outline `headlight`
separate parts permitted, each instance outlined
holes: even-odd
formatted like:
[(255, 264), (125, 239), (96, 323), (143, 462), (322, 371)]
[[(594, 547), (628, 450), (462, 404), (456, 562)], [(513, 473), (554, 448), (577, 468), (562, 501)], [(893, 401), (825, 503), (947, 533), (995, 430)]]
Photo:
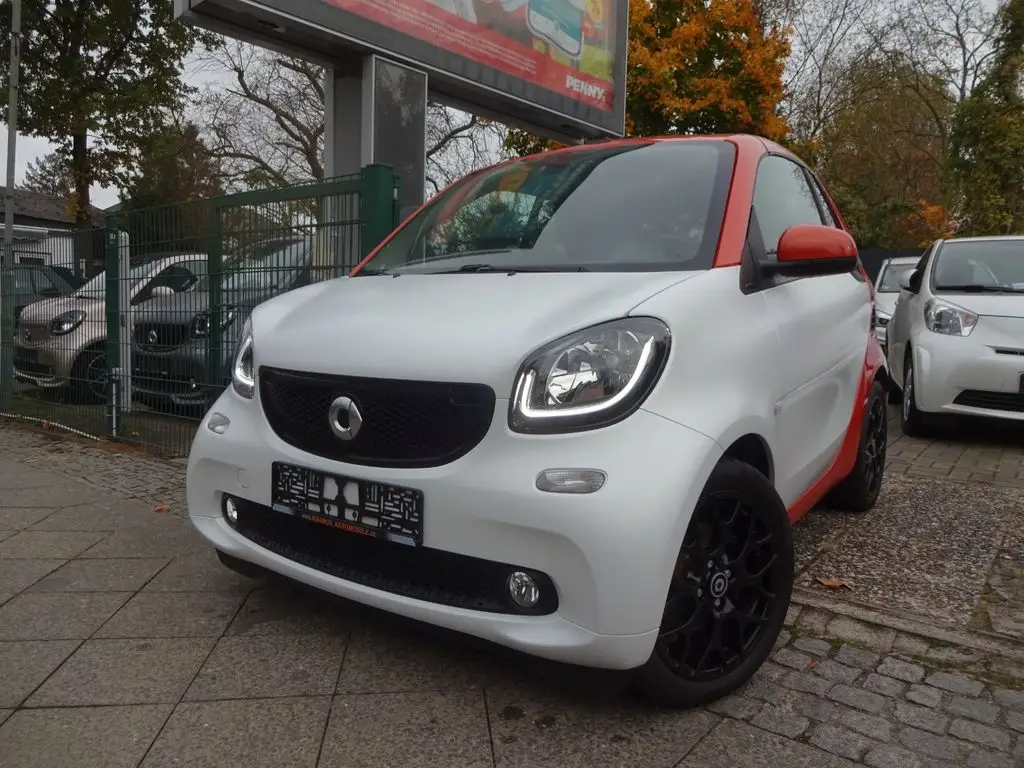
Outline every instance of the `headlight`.
[(82, 310), (71, 310), (58, 315), (51, 323), (50, 334), (54, 336), (64, 335), (70, 333), (80, 326), (87, 316), (86, 312)]
[(929, 299), (924, 308), (924, 316), (926, 328), (933, 332), (946, 335), (966, 337), (973, 331), (978, 319), (977, 315), (955, 305), (935, 299)]
[(584, 329), (542, 347), (529, 356), (517, 375), (510, 404), (509, 425), (513, 431), (528, 433), (573, 432), (610, 425), (624, 418), (636, 410), (650, 392), (663, 371), (670, 345), (670, 331), (664, 323), (652, 318), (626, 318)]
[(247, 321), (240, 336), (239, 345), (232, 366), (232, 386), (235, 392), (245, 399), (253, 399), (255, 392), (255, 378), (253, 348), (253, 338), (251, 326), (251, 322)]
[[(208, 311), (198, 315), (193, 318), (191, 331), (194, 338), (201, 338), (206, 337), (209, 333), (211, 322), (211, 313)], [(221, 330), (228, 328), (233, 322), (235, 318), (235, 309), (232, 307), (225, 307), (221, 313), (220, 326)]]

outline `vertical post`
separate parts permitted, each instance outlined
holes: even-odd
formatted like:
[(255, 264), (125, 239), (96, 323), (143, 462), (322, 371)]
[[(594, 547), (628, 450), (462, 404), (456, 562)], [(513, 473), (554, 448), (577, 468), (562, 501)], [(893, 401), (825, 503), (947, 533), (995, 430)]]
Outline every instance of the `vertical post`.
[[(224, 345), (222, 324), (223, 310), (222, 284), (223, 278), (223, 223), (221, 217), (221, 205), (216, 198), (207, 203), (208, 211), (209, 233), (207, 239), (207, 269), (209, 285), (209, 304), (207, 310), (209, 314), (208, 332), (206, 389), (207, 405), (211, 403), (225, 385), (230, 383), (230, 360)], [(244, 321), (240, 318), (239, 323)]]
[(372, 164), (363, 168), (360, 173), (361, 178), (359, 207), (360, 233), (360, 257), (365, 257), (394, 229), (398, 201), (398, 190), (395, 173), (391, 166), (380, 164)]
[(120, 253), (120, 235), (115, 218), (108, 216), (106, 220), (105, 239), (105, 310), (107, 334), (106, 351), (108, 434), (117, 438), (120, 434), (121, 408), (122, 396), (120, 391), (121, 381), (121, 310), (120, 303), (121, 295), (119, 259)]
[(8, 410), (12, 407), (14, 388), (13, 361), (14, 331), (13, 241), (16, 147), (18, 124), (21, 34), (21, 0), (12, 0), (8, 110), (7, 169), (5, 199), (4, 245), (0, 260), (0, 409)]

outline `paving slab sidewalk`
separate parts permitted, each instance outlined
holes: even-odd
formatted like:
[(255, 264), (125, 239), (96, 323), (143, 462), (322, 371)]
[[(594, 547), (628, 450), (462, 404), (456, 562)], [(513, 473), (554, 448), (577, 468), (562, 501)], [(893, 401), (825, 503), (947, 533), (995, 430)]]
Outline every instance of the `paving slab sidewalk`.
[[(841, 603), (793, 608), (773, 658), (740, 693), (707, 708), (684, 713), (660, 711), (564, 671), (271, 580), (251, 582), (223, 569), (162, 492), (146, 497), (82, 482), (47, 465), (42, 452), (30, 464), (16, 458), (19, 438), (0, 428), (0, 764), (6, 768), (118, 766), (525, 766), (684, 766), (688, 768), (954, 766), (997, 768), (1024, 764), (1024, 657), (1011, 645), (998, 646), (986, 638), (957, 644), (940, 632), (913, 633), (851, 617)], [(79, 468), (102, 459), (80, 448), (72, 452)]]

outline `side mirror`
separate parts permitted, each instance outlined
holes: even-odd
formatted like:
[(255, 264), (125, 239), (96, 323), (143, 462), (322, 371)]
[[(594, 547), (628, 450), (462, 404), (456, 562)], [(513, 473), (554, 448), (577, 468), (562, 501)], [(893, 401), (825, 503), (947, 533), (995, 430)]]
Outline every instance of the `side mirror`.
[(777, 261), (763, 264), (762, 271), (774, 275), (797, 277), (806, 277), (842, 274), (854, 270), (858, 264), (858, 249), (851, 235), (843, 230), (822, 225), (794, 225), (783, 232), (778, 244)]
[(899, 284), (901, 289), (913, 293), (918, 293), (919, 286), (915, 278), (917, 275), (917, 269), (912, 270), (908, 270), (902, 274), (899, 279)]
[(173, 289), (165, 285), (157, 285), (152, 288), (150, 292), (151, 298), (158, 298), (174, 296), (175, 292)]

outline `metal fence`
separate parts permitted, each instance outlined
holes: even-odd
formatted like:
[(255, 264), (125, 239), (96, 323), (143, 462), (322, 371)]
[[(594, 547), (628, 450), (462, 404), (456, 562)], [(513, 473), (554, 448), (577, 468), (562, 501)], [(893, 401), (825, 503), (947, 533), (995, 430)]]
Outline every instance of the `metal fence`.
[(275, 189), (246, 192), (188, 204), (119, 212), (107, 217), (107, 227), (80, 241), (92, 244), (82, 257), (87, 274), (96, 274), (77, 289), (37, 300), (17, 310), (13, 353), (16, 384), (10, 415), (49, 422), (96, 437), (109, 437), (150, 446), (166, 456), (186, 456), (199, 419), (230, 382), (230, 367), (239, 333), (252, 309), (267, 299), (311, 283), (344, 275), (396, 226), (398, 211), (398, 179), (390, 167), (373, 165), (357, 175)]

